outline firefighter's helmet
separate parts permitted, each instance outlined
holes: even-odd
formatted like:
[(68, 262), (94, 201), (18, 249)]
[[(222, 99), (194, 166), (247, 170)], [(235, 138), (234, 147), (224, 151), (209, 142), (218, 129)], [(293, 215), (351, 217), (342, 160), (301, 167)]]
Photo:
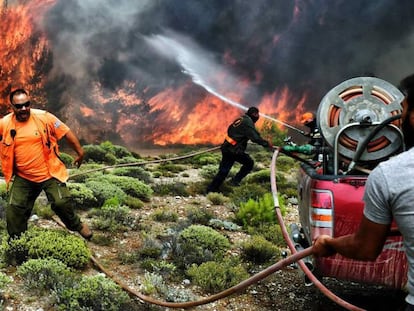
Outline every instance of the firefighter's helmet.
[(305, 125), (310, 123), (311, 122), (315, 120), (315, 114), (311, 112), (306, 112), (302, 115), (301, 120), (301, 124)]

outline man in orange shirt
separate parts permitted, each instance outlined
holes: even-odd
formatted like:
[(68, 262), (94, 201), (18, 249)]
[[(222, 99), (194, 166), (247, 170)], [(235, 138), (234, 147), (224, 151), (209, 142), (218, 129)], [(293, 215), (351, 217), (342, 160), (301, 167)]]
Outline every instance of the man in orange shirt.
[(3, 117), (0, 121), (0, 154), (2, 169), (8, 187), (14, 175), (11, 188), (10, 188), (8, 205), (6, 211), (7, 228), (10, 238), (19, 237), (27, 228), (27, 223), (32, 211), (36, 199), (43, 189), (44, 190), (53, 210), (60, 218), (69, 230), (78, 231), (84, 238), (88, 239), (92, 238), (92, 233), (86, 223), (81, 223), (80, 219), (75, 213), (70, 201), (70, 193), (65, 184), (68, 178), (68, 173), (66, 167), (59, 157), (58, 140), (65, 137), (69, 144), (78, 155), (74, 162), (79, 167), (82, 162), (84, 153), (78, 139), (70, 129), (54, 115), (42, 110), (30, 108), (31, 104), (28, 93), (23, 89), (16, 89), (10, 95), (11, 113)]

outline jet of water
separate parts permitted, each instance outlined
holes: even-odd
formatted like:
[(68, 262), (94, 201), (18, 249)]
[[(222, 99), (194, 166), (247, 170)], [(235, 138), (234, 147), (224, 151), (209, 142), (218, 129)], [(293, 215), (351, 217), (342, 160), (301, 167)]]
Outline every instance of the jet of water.
[[(145, 39), (149, 45), (153, 47), (160, 54), (167, 58), (177, 62), (181, 67), (183, 73), (189, 75), (194, 83), (202, 87), (208, 92), (233, 106), (246, 111), (248, 108), (238, 102), (234, 101), (220, 93), (214, 85), (214, 77), (220, 76), (225, 71), (214, 61), (212, 56), (202, 49), (189, 39), (175, 34), (170, 34), (169, 36), (163, 35), (155, 35), (151, 37), (146, 37)], [(303, 134), (304, 132), (284, 122), (267, 115), (260, 113), (262, 117), (290, 128)], [(226, 72), (226, 80), (225, 82), (227, 86), (236, 85), (237, 81), (229, 72)], [(220, 87), (222, 88), (223, 81), (220, 81)]]

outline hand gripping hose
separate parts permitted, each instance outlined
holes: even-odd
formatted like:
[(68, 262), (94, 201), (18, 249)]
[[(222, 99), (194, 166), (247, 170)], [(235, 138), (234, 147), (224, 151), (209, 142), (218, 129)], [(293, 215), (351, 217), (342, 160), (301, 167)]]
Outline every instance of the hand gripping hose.
[[(297, 251), (293, 243), (290, 238), (281, 214), (278, 197), (278, 194), (276, 182), (276, 160), (279, 153), (279, 148), (275, 148), (272, 159), (271, 164), (271, 174), (270, 179), (272, 192), (275, 208), (276, 214), (284, 237), (292, 254), (294, 255), (303, 253)], [(366, 311), (345, 301), (333, 293), (322, 284), (315, 276), (301, 259), (298, 263), (302, 270), (308, 278), (323, 294), (336, 303), (348, 310)], [(305, 258), (307, 256), (301, 256), (301, 258)], [(311, 250), (309, 255), (313, 254)]]

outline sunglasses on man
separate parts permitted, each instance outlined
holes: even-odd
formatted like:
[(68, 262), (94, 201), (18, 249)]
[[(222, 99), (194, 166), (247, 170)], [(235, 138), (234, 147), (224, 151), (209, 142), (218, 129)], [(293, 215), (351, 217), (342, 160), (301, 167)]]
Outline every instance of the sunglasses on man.
[(14, 107), (19, 110), (23, 108), (23, 107), (28, 108), (31, 104), (31, 102), (29, 101), (26, 102), (21, 104), (13, 104)]

